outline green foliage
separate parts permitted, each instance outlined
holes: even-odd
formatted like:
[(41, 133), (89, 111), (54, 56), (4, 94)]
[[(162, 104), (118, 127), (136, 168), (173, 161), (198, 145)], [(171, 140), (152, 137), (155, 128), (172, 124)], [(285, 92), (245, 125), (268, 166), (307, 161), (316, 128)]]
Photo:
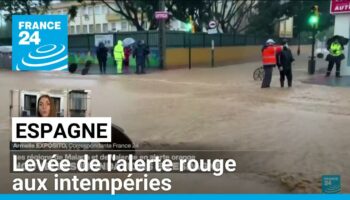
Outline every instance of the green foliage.
[(6, 22), (7, 21), (11, 20), (12, 15), (17, 14), (27, 14), (29, 15), (34, 13), (38, 13), (45, 12), (52, 0), (10, 0), (12, 1), (7, 0), (4, 0), (0, 1), (0, 9), (6, 11), (8, 14), (5, 15)]
[(270, 36), (276, 34), (275, 27), (279, 23), (281, 19), (284, 19), (288, 17), (294, 17), (294, 32), (295, 36), (300, 32), (306, 31), (310, 31), (312, 27), (309, 25), (309, 20), (316, 22), (318, 20), (315, 18), (310, 18), (310, 11), (314, 5), (318, 5), (320, 15), (318, 21), (318, 30), (322, 31), (323, 30), (327, 29), (334, 24), (334, 16), (329, 13), (330, 7), (330, 1), (308, 0), (292, 0), (288, 2), (283, 4), (276, 3), (276, 1), (259, 1), (255, 7), (256, 11), (256, 15), (250, 19), (250, 25), (249, 31), (258, 33), (262, 35)]

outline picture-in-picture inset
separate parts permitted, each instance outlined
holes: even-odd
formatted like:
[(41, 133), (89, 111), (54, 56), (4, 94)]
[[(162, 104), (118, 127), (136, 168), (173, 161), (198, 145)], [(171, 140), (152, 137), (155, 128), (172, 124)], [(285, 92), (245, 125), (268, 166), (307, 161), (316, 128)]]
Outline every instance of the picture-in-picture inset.
[(10, 117), (91, 117), (91, 90), (10, 90)]

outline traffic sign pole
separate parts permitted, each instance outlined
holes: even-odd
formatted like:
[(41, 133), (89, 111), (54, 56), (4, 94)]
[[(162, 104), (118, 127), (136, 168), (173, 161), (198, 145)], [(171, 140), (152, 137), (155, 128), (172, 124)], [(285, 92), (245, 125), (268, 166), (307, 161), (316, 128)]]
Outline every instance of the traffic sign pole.
[(160, 0), (159, 3), (159, 7), (161, 11), (155, 13), (156, 17), (159, 21), (159, 42), (158, 44), (159, 48), (159, 52), (160, 58), (159, 67), (160, 69), (164, 69), (165, 68), (166, 58), (166, 40), (165, 36), (166, 36), (165, 24), (165, 20), (168, 16), (166, 11), (164, 11), (165, 9), (165, 2), (164, 0)]

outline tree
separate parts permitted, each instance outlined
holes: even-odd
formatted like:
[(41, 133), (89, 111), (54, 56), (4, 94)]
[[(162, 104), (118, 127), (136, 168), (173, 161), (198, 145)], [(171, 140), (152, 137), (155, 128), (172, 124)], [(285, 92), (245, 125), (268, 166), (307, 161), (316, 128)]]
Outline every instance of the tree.
[(156, 29), (157, 27), (157, 22), (154, 18), (154, 13), (158, 10), (159, 6), (159, 4), (158, 0), (114, 0), (114, 6), (113, 8), (112, 3), (108, 3), (111, 1), (106, 0), (102, 0), (103, 3), (107, 6), (113, 11), (123, 16), (124, 17), (134, 25), (138, 31), (140, 31), (145, 30), (144, 26), (147, 19), (150, 23), (150, 29)]
[[(102, 0), (99, 1), (106, 5), (109, 9), (118, 14), (122, 16), (134, 25), (139, 32), (145, 30), (145, 26), (146, 22), (149, 22), (149, 30), (154, 30), (158, 28), (158, 22), (154, 16), (155, 12), (159, 10), (159, 0)], [(200, 7), (204, 1), (192, 0), (165, 0), (166, 7), (169, 12), (173, 14), (170, 16), (185, 22), (189, 17), (191, 15), (195, 16), (194, 19), (200, 14), (202, 10)], [(71, 18), (75, 18), (77, 6), (71, 8), (69, 11)], [(85, 0), (76, 0), (80, 3), (84, 4)], [(93, 0), (89, 2), (95, 2)]]
[(249, 16), (257, 0), (204, 0), (200, 1), (196, 0), (169, 0), (167, 4), (168, 10), (172, 13), (173, 17), (179, 20), (184, 21), (188, 20), (190, 15), (196, 24), (196, 30), (198, 31), (202, 30), (202, 26), (207, 27), (210, 20), (216, 20), (224, 33), (231, 32), (238, 32), (246, 28), (241, 26), (245, 23), (243, 23)]
[(307, 21), (308, 18), (311, 10), (312, 6), (317, 5), (318, 5), (320, 14), (320, 17), (318, 27), (318, 31), (322, 31), (329, 28), (330, 27), (334, 24), (334, 16), (330, 14), (329, 9), (330, 11), (330, 5), (329, 1), (307, 1), (303, 0), (305, 1), (292, 1), (287, 3), (286, 6), (290, 8), (286, 10), (289, 11), (288, 16), (293, 16), (294, 18), (295, 30), (296, 33), (304, 31), (308, 31), (311, 28)]
[(212, 3), (212, 8), (209, 13), (212, 13), (214, 17), (219, 23), (221, 28), (224, 33), (229, 32), (238, 32), (244, 30), (246, 26), (242, 28), (242, 22), (249, 17), (252, 11), (253, 6), (256, 4), (256, 0), (213, 0)]
[[(187, 23), (191, 15), (195, 25), (196, 31), (201, 31), (203, 27), (207, 26), (210, 20), (217, 20), (223, 32), (237, 32), (246, 29), (246, 19), (250, 16), (253, 7), (258, 0), (183, 0), (165, 0), (166, 7), (172, 18)], [(149, 30), (154, 30), (158, 28), (158, 21), (154, 18), (154, 13), (159, 10), (159, 0), (102, 0), (98, 2), (104, 3), (109, 9), (123, 17), (134, 25), (139, 32), (145, 30), (145, 23), (149, 21)], [(71, 18), (75, 18), (77, 6), (73, 6), (69, 11)], [(97, 2), (96, 0), (84, 1), (86, 0), (76, 0), (80, 3), (85, 4), (89, 2), (93, 4)]]
[[(87, 3), (94, 4), (98, 2), (101, 2), (106, 5), (109, 9), (118, 14), (122, 16), (134, 25), (139, 32), (145, 30), (145, 24), (147, 20), (150, 22), (149, 29), (152, 30), (157, 28), (158, 26), (157, 22), (154, 18), (154, 12), (158, 10), (159, 6), (159, 0), (103, 0), (99, 1), (95, 0), (88, 1), (80, 0), (76, 1), (86, 6)], [(70, 18), (73, 19), (76, 17), (77, 11), (78, 6), (72, 6), (69, 10)]]
[(11, 38), (11, 36), (12, 24), (9, 22), (6, 23), (6, 24), (0, 27), (0, 34), (1, 32), (0, 38)]
[(208, 13), (210, 9), (208, 8), (212, 5), (206, 3), (205, 1), (191, 0), (169, 0), (166, 2), (166, 6), (168, 10), (171, 14), (173, 18), (179, 20), (183, 22), (188, 23), (191, 15), (192, 19), (195, 23), (195, 29), (196, 31), (200, 31), (205, 23), (210, 21), (210, 17)]
[(321, 31), (326, 29), (330, 27), (334, 22), (334, 17), (329, 12), (329, 1), (305, 0), (298, 1), (289, 1), (285, 3), (276, 3), (276, 1), (258, 1), (254, 8), (255, 15), (250, 18), (249, 31), (257, 33), (265, 36), (269, 35), (270, 36), (275, 34), (275, 30), (276, 24), (285, 19), (289, 17), (294, 17), (294, 33), (298, 34), (305, 31), (309, 31), (310, 27), (307, 22), (312, 6), (317, 5), (319, 6), (320, 14), (320, 22), (318, 28)]
[(276, 22), (283, 16), (282, 13), (282, 6), (278, 3), (275, 2), (277, 1), (257, 1), (259, 2), (255, 4), (253, 8), (253, 12), (254, 14), (250, 17), (249, 21), (249, 25), (248, 32), (254, 33), (265, 36), (267, 35), (269, 36), (274, 35)]
[(256, 4), (257, 0), (200, 0), (202, 1), (194, 0), (166, 0), (166, 6), (168, 10), (172, 15), (172, 17), (183, 22), (188, 22), (190, 15), (195, 23), (195, 27), (196, 31), (201, 31), (203, 27), (207, 27), (211, 20), (216, 20), (219, 24), (221, 28), (224, 33), (231, 32), (238, 32), (246, 29), (247, 23), (242, 23), (250, 16), (253, 6)]
[(0, 1), (0, 8), (8, 13), (8, 14), (5, 15), (5, 20), (7, 21), (11, 20), (13, 14), (25, 14), (30, 15), (30, 14), (43, 12), (47, 9), (50, 4), (51, 0), (14, 0), (10, 1), (6, 0), (7, 1)]

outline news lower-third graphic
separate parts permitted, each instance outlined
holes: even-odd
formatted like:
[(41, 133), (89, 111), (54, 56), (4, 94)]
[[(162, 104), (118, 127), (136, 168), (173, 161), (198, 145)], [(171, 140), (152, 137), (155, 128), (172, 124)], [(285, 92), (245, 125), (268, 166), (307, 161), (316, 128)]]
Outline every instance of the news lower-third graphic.
[(12, 71), (57, 71), (66, 70), (68, 67), (68, 42), (67, 23), (68, 19), (66, 15), (32, 15), (28, 16), (18, 15), (13, 16), (12, 37), (13, 50)]

